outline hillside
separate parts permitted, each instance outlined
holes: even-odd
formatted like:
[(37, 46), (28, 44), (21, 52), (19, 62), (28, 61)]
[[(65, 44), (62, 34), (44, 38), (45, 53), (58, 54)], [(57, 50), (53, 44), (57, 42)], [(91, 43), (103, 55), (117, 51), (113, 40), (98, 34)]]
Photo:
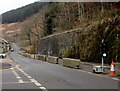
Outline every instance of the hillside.
[(15, 38), (13, 38), (19, 34), (21, 29), (22, 23), (19, 23), (18, 22), (14, 23), (2, 24), (2, 29), (1, 27), (0, 31), (2, 31), (2, 37), (3, 37), (9, 41), (10, 41), (10, 42), (15, 40)]
[(41, 2), (37, 2), (30, 4), (19, 8), (14, 10), (9, 11), (2, 14), (2, 23), (4, 24), (5, 23), (9, 23), (20, 22), (24, 20), (28, 17), (32, 16), (34, 14), (38, 13), (40, 9), (44, 7), (44, 6), (48, 4), (49, 3)]
[[(5, 37), (7, 37), (13, 41), (18, 43), (24, 50), (30, 53), (36, 53), (40, 52), (40, 54), (42, 54), (44, 50), (41, 52), (38, 50), (41, 45), (40, 42), (41, 38), (43, 38), (47, 36), (53, 36), (57, 34), (61, 34), (66, 31), (69, 31), (80, 28), (83, 30), (79, 31), (77, 36), (73, 36), (72, 38), (76, 37), (75, 38), (75, 41), (70, 45), (58, 51), (56, 55), (63, 57), (78, 58), (84, 61), (100, 62), (101, 50), (101, 43), (102, 39), (104, 39), (106, 44), (107, 44), (107, 55), (106, 62), (108, 63), (110, 62), (112, 58), (117, 60), (120, 59), (120, 51), (118, 48), (118, 46), (120, 42), (119, 35), (120, 37), (119, 25), (120, 17), (120, 3), (107, 3), (109, 2), (103, 3), (96, 3), (92, 2), (80, 3), (75, 2), (71, 3), (67, 3), (61, 2), (63, 3), (50, 3), (47, 7), (43, 7), (39, 12), (27, 18), (22, 22), (13, 23), (9, 25), (2, 25), (5, 26), (11, 26), (11, 28), (9, 28), (5, 31), (7, 27), (2, 31), (4, 31), (6, 35)], [(17, 27), (15, 26), (19, 26), (13, 31), (15, 32), (11, 31), (12, 26)], [(69, 37), (65, 39), (69, 39), (66, 41), (71, 41)], [(51, 48), (51, 51), (54, 51), (55, 48)], [(12, 37), (7, 36), (9, 33)], [(49, 47), (53, 47), (48, 45), (46, 48)], [(66, 45), (63, 43), (61, 43), (61, 45)], [(53, 42), (57, 43), (56, 41)], [(49, 44), (51, 43), (46, 42)], [(19, 31), (19, 32), (16, 31), (20, 30)]]

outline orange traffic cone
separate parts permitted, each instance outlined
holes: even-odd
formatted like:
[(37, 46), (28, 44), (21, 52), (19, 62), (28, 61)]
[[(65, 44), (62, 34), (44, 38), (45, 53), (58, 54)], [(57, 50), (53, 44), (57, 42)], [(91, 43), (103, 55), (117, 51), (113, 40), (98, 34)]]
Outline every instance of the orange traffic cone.
[(115, 65), (113, 60), (112, 60), (110, 73), (110, 76), (115, 76), (115, 74), (114, 65)]

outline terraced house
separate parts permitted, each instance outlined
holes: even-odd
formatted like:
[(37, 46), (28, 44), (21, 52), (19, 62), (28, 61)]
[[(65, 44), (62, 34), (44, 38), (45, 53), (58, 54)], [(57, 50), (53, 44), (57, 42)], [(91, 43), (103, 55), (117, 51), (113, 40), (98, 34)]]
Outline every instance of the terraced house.
[(4, 39), (0, 37), (0, 53), (4, 53), (8, 51), (10, 49), (10, 45), (9, 45), (8, 41), (7, 41)]

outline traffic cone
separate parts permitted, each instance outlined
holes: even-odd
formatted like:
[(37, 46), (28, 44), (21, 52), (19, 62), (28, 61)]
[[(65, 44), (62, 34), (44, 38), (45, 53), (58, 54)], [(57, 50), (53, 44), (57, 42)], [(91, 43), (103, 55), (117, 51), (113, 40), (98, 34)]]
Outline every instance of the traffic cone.
[(115, 72), (114, 65), (115, 65), (113, 60), (111, 64), (110, 76), (115, 76)]

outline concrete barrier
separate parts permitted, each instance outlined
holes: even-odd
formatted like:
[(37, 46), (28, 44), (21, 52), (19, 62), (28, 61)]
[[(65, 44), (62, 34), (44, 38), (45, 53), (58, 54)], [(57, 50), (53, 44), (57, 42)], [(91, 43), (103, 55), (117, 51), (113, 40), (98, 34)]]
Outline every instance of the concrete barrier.
[(45, 61), (46, 61), (46, 55), (38, 55), (38, 60)]
[(24, 56), (27, 57), (28, 55), (28, 53), (24, 53)]
[(63, 66), (72, 68), (79, 69), (80, 67), (80, 60), (78, 59), (65, 58), (63, 58)]
[[(50, 63), (57, 64), (67, 67), (78, 69), (80, 68), (80, 60), (78, 59), (65, 58), (61, 59), (57, 57), (52, 56), (48, 56), (48, 58), (46, 55), (32, 54), (27, 53), (19, 52), (20, 55), (25, 56), (30, 58), (39, 60), (44, 61), (46, 61)], [(118, 70), (117, 69), (117, 73), (115, 74), (120, 74)], [(117, 68), (119, 66), (116, 66), (116, 70)]]
[(28, 52), (28, 56), (30, 59), (30, 54)]
[(25, 53), (21, 52), (21, 55), (24, 56), (24, 54)]
[(26, 57), (28, 57), (29, 59), (30, 55), (29, 53), (28, 53), (26, 53)]
[(120, 77), (120, 63), (115, 63), (115, 75), (119, 75)]
[(22, 55), (22, 52), (18, 52), (18, 54)]
[(49, 63), (58, 64), (58, 57), (49, 56), (48, 55), (47, 60)]
[(25, 56), (25, 53), (21, 52), (23, 53), (20, 55)]
[(30, 54), (30, 58), (34, 59), (35, 58), (35, 54)]
[(58, 58), (60, 59), (58, 59), (58, 64), (63, 66), (63, 59)]
[(38, 54), (34, 54), (34, 59), (38, 60)]

